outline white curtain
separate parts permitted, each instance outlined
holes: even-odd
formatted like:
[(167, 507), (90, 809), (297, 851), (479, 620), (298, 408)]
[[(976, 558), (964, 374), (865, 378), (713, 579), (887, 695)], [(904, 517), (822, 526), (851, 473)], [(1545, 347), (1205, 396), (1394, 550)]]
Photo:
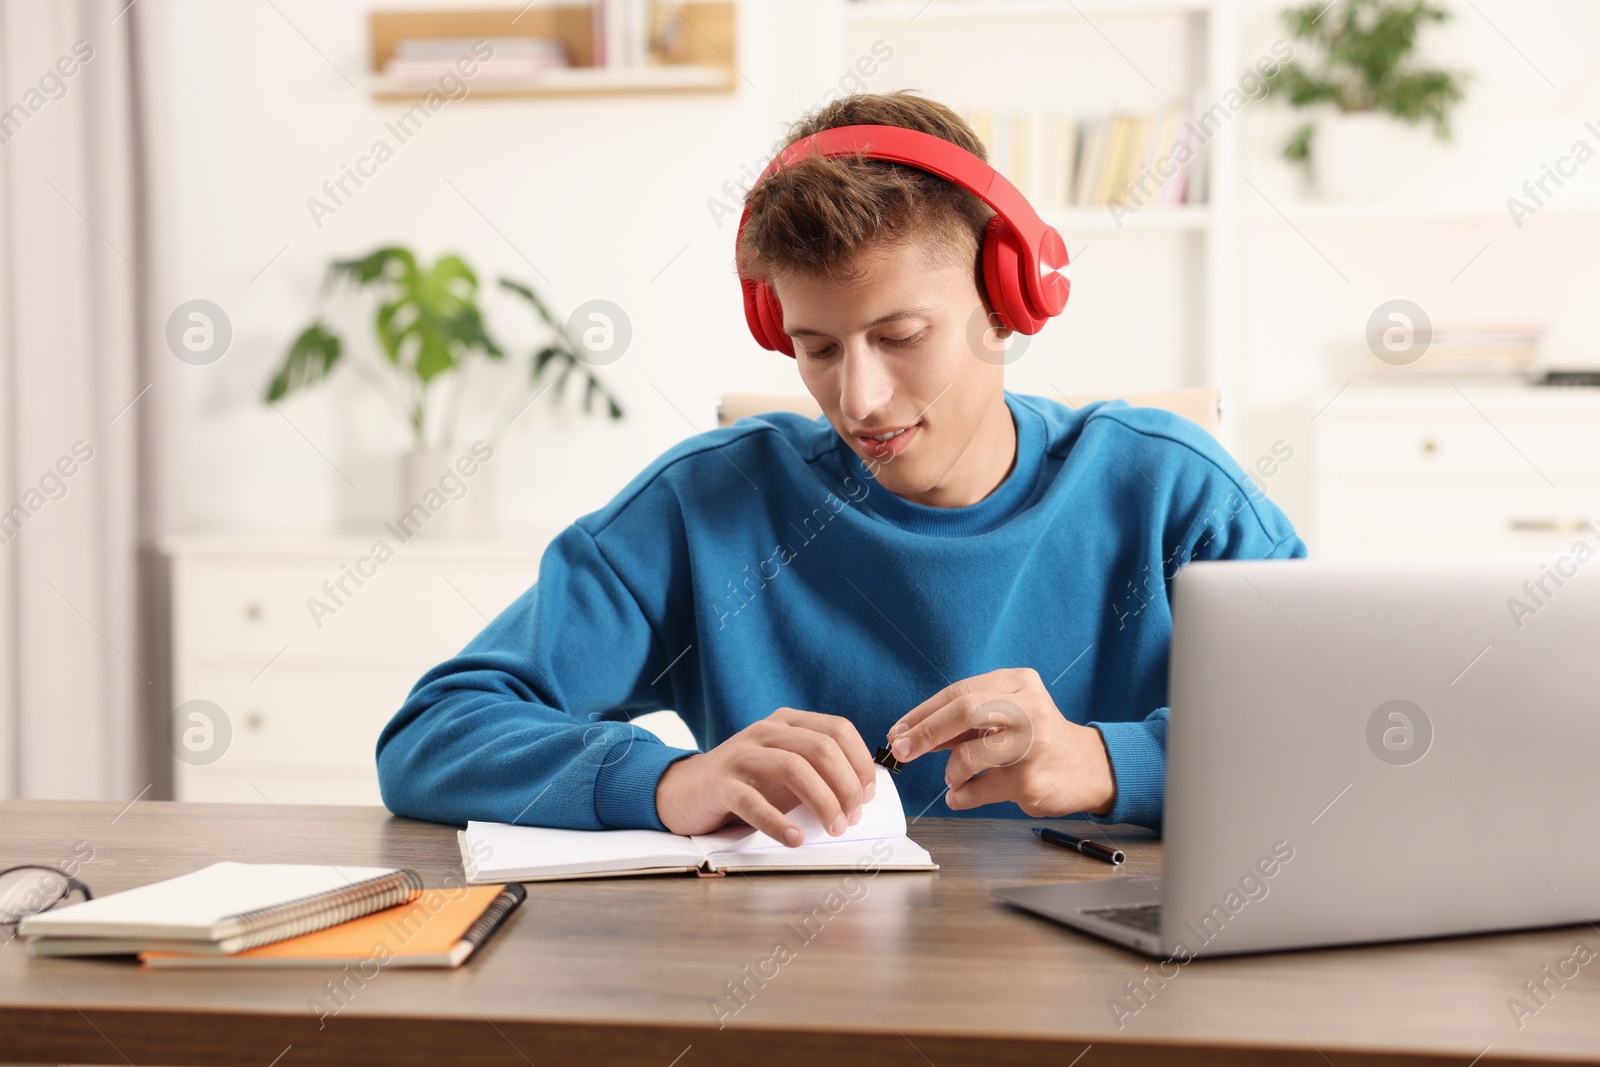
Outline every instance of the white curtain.
[(161, 354), (157, 280), (148, 232), (139, 54), (140, 4), (126, 0), (0, 0), (0, 796), (119, 799), (165, 795), (163, 579), (149, 542), (155, 516), (154, 466)]

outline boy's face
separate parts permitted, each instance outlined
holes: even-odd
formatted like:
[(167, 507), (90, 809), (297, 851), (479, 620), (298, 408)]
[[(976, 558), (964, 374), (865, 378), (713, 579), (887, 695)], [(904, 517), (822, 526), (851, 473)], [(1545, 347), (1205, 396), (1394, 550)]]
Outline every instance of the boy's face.
[[(1004, 478), (1014, 460), (1015, 432), (1003, 396), (1002, 333), (982, 332), (988, 310), (978, 291), (971, 259), (964, 255), (943, 263), (928, 256), (919, 240), (874, 249), (863, 261), (864, 275), (852, 285), (798, 275), (772, 280), (784, 313), (784, 330), (792, 337), (801, 379), (835, 429), (886, 488), (914, 502), (939, 507), (965, 506), (981, 499)], [(879, 444), (869, 436), (909, 426), (898, 438)], [(988, 345), (988, 358), (980, 358), (973, 337)]]

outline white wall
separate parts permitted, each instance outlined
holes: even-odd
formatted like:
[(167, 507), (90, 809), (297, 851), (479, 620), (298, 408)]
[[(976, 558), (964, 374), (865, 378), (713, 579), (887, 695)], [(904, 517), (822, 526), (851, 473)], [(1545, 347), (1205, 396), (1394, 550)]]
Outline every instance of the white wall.
[[(371, 146), (404, 106), (371, 101), (366, 91), (366, 3), (288, 0), (265, 3), (170, 0), (150, 5), (166, 98), (156, 126), (170, 212), (176, 301), (201, 296), (222, 306), (232, 319), (235, 341), (214, 366), (181, 368), (169, 529), (263, 530), (369, 524), (392, 507), (393, 455), (406, 445), (397, 422), (363, 378), (343, 372), (316, 393), (289, 398), (275, 414), (260, 399), (288, 343), (310, 316), (325, 262), (392, 242), (410, 243), (427, 257), (455, 250), (480, 270), (495, 331), (521, 349), (517, 376), (493, 367), (475, 378), (468, 408), (487, 418), (524, 374), (533, 328), (523, 305), (492, 291), (499, 275), (529, 281), (562, 313), (595, 296), (614, 300), (631, 315), (636, 338), (628, 355), (602, 371), (629, 411), (622, 425), (585, 417), (539, 402), (516, 422), (499, 456), (508, 522), (515, 527), (559, 525), (604, 503), (650, 458), (691, 433), (714, 426), (714, 399), (728, 389), (797, 389), (791, 361), (756, 347), (744, 326), (732, 262), (733, 219), (714, 220), (706, 202), (770, 148), (787, 113), (821, 96), (821, 87), (793, 83), (811, 73), (807, 52), (776, 48), (808, 28), (781, 29), (764, 4), (746, 5), (740, 16), (740, 87), (737, 94), (453, 102), (444, 107), (333, 215), (315, 223), (305, 201)], [(347, 317), (347, 359), (374, 357), (369, 325)]]
[[(459, 250), (490, 279), (503, 274), (531, 281), (561, 310), (598, 295), (623, 305), (635, 324), (634, 350), (603, 372), (630, 409), (621, 427), (536, 405), (516, 424), (501, 455), (508, 520), (516, 526), (559, 525), (606, 502), (650, 457), (712, 421), (716, 396), (731, 389), (799, 390), (790, 360), (757, 348), (744, 326), (730, 254), (736, 217), (714, 222), (705, 204), (767, 154), (786, 123), (817, 102), (866, 42), (831, 44), (833, 31), (811, 3), (741, 3), (738, 93), (712, 96), (450, 103), (320, 229), (305, 206), (325, 180), (364, 153), (402, 106), (374, 103), (365, 91), (365, 3), (145, 0), (163, 58), (157, 131), (170, 211), (175, 300), (205, 296), (233, 317), (233, 349), (214, 367), (180, 367), (169, 528), (310, 529), (371, 522), (391, 505), (391, 458), (405, 440), (366, 382), (349, 374), (273, 413), (258, 399), (289, 340), (308, 317), (325, 261), (399, 240), (429, 255)], [(1476, 72), (1453, 150), (1402, 133), (1391, 169), (1396, 200), (1478, 206), (1465, 220), (1282, 225), (1270, 211), (1242, 240), (1242, 394), (1227, 399), (1245, 427), (1242, 459), (1265, 452), (1276, 437), (1309, 448), (1309, 417), (1340, 385), (1329, 359), (1359, 349), (1367, 317), (1381, 301), (1406, 296), (1444, 319), (1549, 316), (1552, 361), (1593, 364), (1599, 325), (1586, 311), (1588, 255), (1600, 214), (1559, 217), (1600, 201), (1600, 160), (1569, 182), (1557, 205), (1519, 230), (1498, 206), (1600, 117), (1600, 20), (1587, 0), (1475, 0), (1429, 42), (1440, 61)], [(1115, 233), (1065, 236), (1082, 259), (1069, 312), (1012, 371), (1011, 388), (1030, 391), (1162, 388), (1194, 376), (1194, 340), (1183, 332), (1183, 235)], [(1085, 109), (1165, 100), (1165, 84), (1152, 90), (1088, 27), (1054, 39), (974, 34), (955, 55), (916, 29), (889, 40), (896, 53), (867, 88), (960, 86), (955, 103), (1011, 100), (1011, 85)], [(1243, 117), (1246, 175), (1293, 219), (1298, 177), (1275, 157), (1290, 116), (1270, 101), (1251, 104)], [(1159, 54), (1172, 28), (1156, 21), (1095, 16), (1105, 33), (1133, 55)], [(1307, 521), (1309, 463), (1290, 463), (1269, 488), (1301, 525)], [(1243, 56), (1260, 55), (1281, 33), (1270, 5), (1249, 0)], [(530, 336), (521, 307), (491, 295), (497, 332), (524, 344)], [(511, 379), (486, 375), (473, 383), (486, 411)], [(352, 359), (373, 355), (365, 322), (348, 331)], [(1256, 192), (1244, 191), (1245, 210), (1268, 211)]]
[[(1426, 32), (1422, 40), (1430, 64), (1473, 73), (1466, 99), (1457, 113), (1454, 144), (1440, 145), (1422, 129), (1396, 128), (1385, 196), (1398, 207), (1397, 216), (1321, 221), (1301, 206), (1302, 176), (1277, 156), (1296, 115), (1269, 99), (1245, 110), (1245, 172), (1260, 191), (1244, 190), (1244, 210), (1270, 216), (1247, 229), (1242, 246), (1243, 398), (1251, 418), (1243, 452), (1256, 457), (1280, 437), (1296, 449), (1296, 457), (1267, 488), (1302, 526), (1309, 514), (1311, 418), (1348, 382), (1347, 366), (1370, 358), (1363, 339), (1367, 321), (1378, 304), (1401, 297), (1421, 305), (1435, 323), (1543, 319), (1549, 322), (1545, 360), (1560, 366), (1600, 366), (1600, 322), (1593, 314), (1592, 248), (1600, 230), (1600, 159), (1579, 170), (1548, 206), (1518, 229), (1504, 203), (1581, 137), (1600, 150), (1600, 136), (1583, 128), (1600, 113), (1600, 6), (1585, 0), (1452, 0), (1453, 22)], [(1250, 0), (1245, 55), (1259, 55), (1285, 34), (1273, 4)], [(1274, 207), (1291, 218), (1299, 232), (1278, 220)]]

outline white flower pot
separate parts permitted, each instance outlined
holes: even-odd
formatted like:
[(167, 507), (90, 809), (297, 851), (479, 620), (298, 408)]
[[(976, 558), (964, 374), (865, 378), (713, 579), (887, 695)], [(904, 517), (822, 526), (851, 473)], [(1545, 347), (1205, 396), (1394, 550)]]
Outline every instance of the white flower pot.
[(1316, 188), (1320, 195), (1329, 199), (1375, 199), (1385, 191), (1392, 162), (1389, 139), (1392, 133), (1392, 119), (1380, 113), (1333, 113), (1323, 117), (1318, 123), (1312, 147), (1312, 167)]
[(489, 535), (497, 531), (499, 514), (499, 471), (493, 459), (484, 459), (484, 445), (480, 442), (436, 450), (410, 452), (401, 457), (399, 498), (395, 513), (386, 524), (391, 534), (402, 541), (417, 537)]

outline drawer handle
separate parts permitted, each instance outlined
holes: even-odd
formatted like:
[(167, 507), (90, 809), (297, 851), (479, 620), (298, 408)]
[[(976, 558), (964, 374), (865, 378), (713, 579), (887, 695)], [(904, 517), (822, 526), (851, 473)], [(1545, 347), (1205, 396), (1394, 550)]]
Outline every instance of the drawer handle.
[(258, 602), (253, 601), (246, 604), (244, 610), (245, 617), (253, 621), (262, 618), (264, 611), (262, 605)]
[(1429, 437), (1422, 440), (1420, 447), (1422, 452), (1427, 455), (1431, 455), (1436, 454), (1439, 450), (1439, 444), (1436, 438)]
[(1511, 532), (1524, 533), (1581, 533), (1587, 525), (1587, 519), (1564, 520), (1553, 518), (1514, 518), (1508, 521)]
[(260, 731), (264, 725), (264, 715), (258, 711), (252, 711), (246, 716), (245, 723), (248, 729), (254, 732)]

